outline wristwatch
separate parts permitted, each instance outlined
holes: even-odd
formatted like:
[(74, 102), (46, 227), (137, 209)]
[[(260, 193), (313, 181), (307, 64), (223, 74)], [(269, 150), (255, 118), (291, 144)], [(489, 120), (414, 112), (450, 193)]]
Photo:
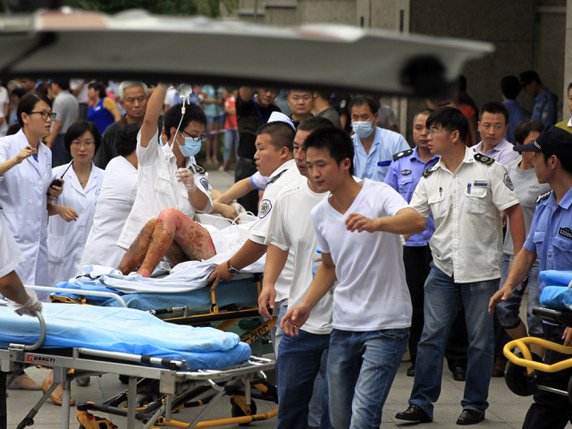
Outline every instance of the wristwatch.
[(241, 271), (230, 264), (230, 260), (228, 260), (227, 263), (227, 268), (229, 272), (233, 275), (239, 274), (240, 272)]

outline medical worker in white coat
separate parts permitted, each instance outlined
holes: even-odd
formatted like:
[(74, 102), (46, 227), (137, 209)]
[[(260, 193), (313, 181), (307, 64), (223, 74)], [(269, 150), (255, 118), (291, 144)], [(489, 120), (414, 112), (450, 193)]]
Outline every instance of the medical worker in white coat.
[(81, 273), (81, 260), (86, 241), (92, 226), (98, 196), (104, 179), (104, 171), (96, 166), (92, 161), (101, 140), (97, 127), (90, 121), (80, 121), (71, 125), (64, 138), (65, 147), (72, 157), (71, 163), (58, 166), (52, 170), (55, 176), (65, 180), (66, 186), (62, 193), (53, 203), (56, 216), (52, 216), (49, 221), (48, 232), (49, 278), (50, 285), (54, 285), (58, 282), (68, 280)]
[[(24, 284), (33, 285), (49, 285), (48, 272), (47, 229), (48, 221), (48, 192), (52, 199), (61, 192), (62, 186), (50, 187), (53, 177), (51, 163), (51, 150), (40, 140), (50, 134), (51, 125), (55, 117), (48, 102), (35, 92), (23, 96), (17, 107), (18, 120), (22, 128), (19, 132), (13, 135), (0, 138), (0, 203), (1, 213), (25, 259), (16, 268), (16, 272)], [(47, 293), (37, 294), (42, 301), (47, 299)]]

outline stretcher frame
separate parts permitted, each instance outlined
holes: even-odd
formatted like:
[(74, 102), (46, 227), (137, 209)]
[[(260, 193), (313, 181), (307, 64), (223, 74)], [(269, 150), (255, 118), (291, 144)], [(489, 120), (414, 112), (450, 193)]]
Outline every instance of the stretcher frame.
[[(538, 371), (548, 373), (554, 373), (572, 368), (572, 346), (566, 346), (537, 337), (525, 337), (508, 342), (503, 349), (503, 353), (509, 361), (505, 370), (505, 381), (512, 392), (521, 396), (531, 396), (537, 389), (568, 397), (572, 404), (572, 375), (569, 380), (567, 391), (544, 385), (538, 383)], [(533, 307), (533, 313), (542, 319), (568, 327), (572, 327), (572, 311), (564, 311), (541, 307)], [(552, 364), (547, 364), (530, 350), (530, 345), (537, 345), (547, 350), (551, 350), (571, 357)]]
[[(272, 418), (278, 413), (276, 407), (267, 413), (251, 415), (251, 383), (256, 379), (267, 380), (264, 371), (274, 369), (274, 360), (252, 356), (247, 363), (221, 370), (183, 371), (184, 362), (125, 353), (107, 352), (85, 348), (61, 349), (39, 349), (45, 335), (45, 324), (40, 314), (40, 337), (37, 343), (32, 346), (13, 344), (7, 349), (0, 349), (0, 387), (4, 410), (6, 409), (6, 374), (29, 365), (40, 365), (54, 369), (54, 383), (16, 428), (21, 429), (34, 424), (33, 419), (59, 382), (64, 384), (61, 418), (61, 428), (69, 429), (70, 417), (70, 383), (73, 378), (111, 373), (128, 378), (128, 388), (125, 398), (127, 405), (127, 411), (116, 407), (101, 406), (92, 402), (77, 405), (78, 418), (89, 410), (96, 410), (127, 417), (127, 429), (134, 429), (138, 416), (145, 420), (145, 428), (167, 427), (182, 428), (196, 428), (245, 423)], [(172, 419), (173, 406), (178, 395), (191, 392), (204, 387), (213, 388), (215, 393), (206, 400), (196, 401), (194, 405), (204, 405), (200, 412), (189, 422), (180, 422)], [(152, 416), (136, 412), (137, 379), (157, 380), (161, 404)], [(201, 416), (226, 393), (238, 389), (244, 392), (240, 397), (230, 399), (244, 412), (243, 416), (207, 421), (200, 421)], [(265, 327), (256, 334), (249, 334), (248, 338), (252, 341), (271, 329), (275, 322), (271, 320), (264, 323)], [(0, 429), (6, 429), (5, 415), (0, 422)], [(57, 290), (59, 289), (34, 286), (36, 290)], [(236, 320), (225, 318), (224, 324)], [(141, 363), (147, 365), (152, 364), (157, 366), (140, 366)], [(185, 384), (184, 393), (179, 387)]]
[[(198, 422), (195, 417), (192, 423), (175, 421), (160, 414), (155, 418), (160, 427), (190, 428), (211, 427), (233, 424), (244, 424), (256, 421), (269, 419), (277, 415), (277, 408), (275, 407), (266, 413), (256, 414), (255, 406), (251, 400), (252, 395), (261, 399), (270, 401), (277, 402), (277, 394), (275, 386), (267, 382), (263, 371), (267, 369), (258, 371), (263, 375), (252, 385), (256, 388), (252, 389), (250, 382), (254, 380), (254, 375), (247, 384), (243, 379), (242, 394), (230, 394), (233, 411), (238, 410), (237, 416), (204, 422)], [(167, 322), (184, 325), (203, 326), (214, 322), (218, 324), (217, 329), (224, 330), (244, 319), (259, 317), (257, 306), (236, 309), (222, 308), (217, 306), (216, 289), (211, 292), (211, 303), (209, 311), (204, 313), (192, 314), (187, 311), (186, 307), (174, 307), (147, 311)], [(69, 391), (69, 383), (65, 380), (90, 375), (99, 375), (113, 371), (85, 373), (81, 368), (71, 366), (76, 369), (73, 373), (63, 372), (54, 377), (53, 389), (47, 392), (39, 402), (36, 413), (60, 380), (64, 383), (64, 392), (63, 403), (68, 405), (70, 400), (66, 400), (66, 382)], [(90, 402), (77, 404), (78, 416), (91, 410), (120, 415), (126, 414), (121, 409), (115, 406), (110, 406), (121, 394), (101, 403)], [(245, 332), (241, 337), (241, 341), (251, 345), (256, 341), (267, 335), (276, 324), (276, 316)], [(89, 291), (81, 289), (66, 289), (67, 292), (84, 296), (77, 300), (55, 300), (59, 302), (85, 304), (83, 297), (90, 295), (107, 297), (117, 300), (122, 307), (129, 307), (120, 295), (111, 292)], [(194, 403), (191, 407), (198, 405), (205, 405), (201, 415), (213, 404), (221, 397), (217, 395)], [(26, 285), (27, 288), (40, 291), (61, 292), (62, 288)], [(227, 393), (237, 391), (236, 383), (224, 387)], [(254, 275), (258, 295), (260, 292), (260, 275)], [(153, 380), (158, 380), (153, 377), (149, 377), (136, 370), (137, 376)], [(147, 418), (145, 410), (137, 412), (135, 417)], [(131, 381), (131, 375), (112, 372), (128, 379), (128, 385)], [(152, 408), (156, 405), (152, 403), (144, 408)], [(173, 396), (170, 400), (172, 404), (177, 400)], [(159, 394), (168, 393), (159, 388)], [(129, 388), (126, 396), (136, 396), (129, 393)], [(264, 359), (252, 357), (251, 360)], [(83, 348), (78, 350), (84, 351), (89, 350)], [(255, 395), (258, 390), (261, 395)], [(164, 397), (158, 400), (163, 401)]]

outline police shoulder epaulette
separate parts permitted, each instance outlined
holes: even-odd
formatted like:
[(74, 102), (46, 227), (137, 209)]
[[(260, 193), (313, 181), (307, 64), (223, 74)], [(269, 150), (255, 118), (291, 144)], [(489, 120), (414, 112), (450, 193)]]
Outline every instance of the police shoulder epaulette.
[(423, 171), (422, 176), (426, 178), (430, 176), (437, 168), (436, 163), (434, 164), (433, 164)]
[(269, 180), (268, 185), (272, 184), (273, 183), (281, 177), (287, 170), (288, 169), (285, 169), (273, 177)]
[(479, 153), (475, 153), (474, 158), (476, 160), (484, 164), (489, 166), (493, 164), (495, 162), (494, 159)]
[(413, 153), (413, 149), (408, 149), (410, 150), (401, 151), (393, 155), (393, 160), (395, 161), (403, 157), (411, 155)]
[(550, 195), (552, 191), (548, 191), (544, 193), (539, 195), (536, 200), (536, 205), (540, 204), (543, 201), (549, 198)]

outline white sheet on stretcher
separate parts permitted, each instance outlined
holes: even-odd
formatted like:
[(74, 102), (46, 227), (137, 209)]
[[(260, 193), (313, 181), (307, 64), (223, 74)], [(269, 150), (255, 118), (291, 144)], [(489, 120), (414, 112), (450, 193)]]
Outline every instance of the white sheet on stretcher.
[[(139, 292), (150, 293), (171, 293), (192, 291), (206, 286), (208, 277), (216, 266), (227, 261), (240, 248), (249, 232), (239, 225), (233, 225), (220, 230), (205, 224), (211, 235), (218, 254), (208, 260), (200, 261), (190, 261), (181, 263), (175, 266), (168, 276), (161, 278), (145, 278), (135, 273), (124, 275), (110, 267), (92, 266), (84, 266), (84, 273), (94, 278), (99, 276), (99, 282), (114, 289), (127, 293)], [(246, 275), (263, 272), (265, 263), (265, 256), (240, 271)], [(74, 281), (78, 283), (82, 282), (81, 278)], [(238, 279), (239, 275), (234, 277)]]

